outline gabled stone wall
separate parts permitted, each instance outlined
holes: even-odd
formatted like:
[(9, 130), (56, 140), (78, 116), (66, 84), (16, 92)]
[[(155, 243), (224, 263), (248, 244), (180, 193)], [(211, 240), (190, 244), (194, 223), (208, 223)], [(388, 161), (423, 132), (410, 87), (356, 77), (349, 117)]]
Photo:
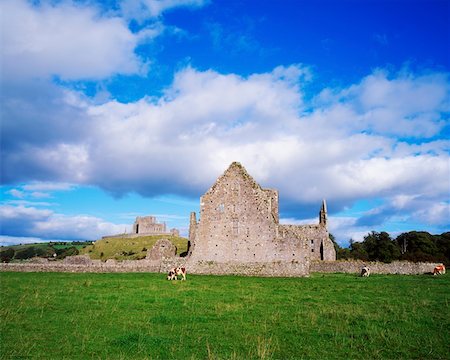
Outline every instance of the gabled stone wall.
[(239, 163), (232, 163), (226, 171), (200, 199), (200, 218), (197, 222), (195, 214), (191, 214), (190, 231), (190, 240), (192, 245), (189, 262), (193, 264), (197, 262), (205, 262), (262, 263), (283, 262), (304, 264), (304, 275), (308, 273), (310, 259), (329, 260), (335, 260), (335, 251), (334, 246), (329, 237), (326, 224), (326, 208), (324, 203), (320, 212), (319, 224), (299, 226), (279, 224), (278, 199), (278, 192), (274, 190), (261, 188)]
[(264, 190), (249, 176), (243, 172), (239, 166), (231, 166), (224, 175), (220, 177), (210, 190), (201, 197), (200, 212), (200, 219), (194, 231), (195, 237), (192, 252), (192, 258), (196, 260), (225, 262), (230, 261), (246, 262), (265, 261), (271, 261), (277, 245), (272, 241), (276, 238), (278, 214), (278, 193), (273, 190)]

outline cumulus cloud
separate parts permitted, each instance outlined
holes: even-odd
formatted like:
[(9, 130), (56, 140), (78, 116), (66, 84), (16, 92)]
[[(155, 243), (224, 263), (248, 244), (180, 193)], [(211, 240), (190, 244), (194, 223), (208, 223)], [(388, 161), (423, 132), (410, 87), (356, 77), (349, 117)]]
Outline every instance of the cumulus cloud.
[(197, 8), (203, 6), (209, 2), (208, 0), (125, 0), (120, 3), (121, 12), (126, 19), (133, 19), (139, 22), (142, 22), (147, 19), (160, 17), (164, 12), (174, 8), (183, 7)]
[(328, 111), (346, 111), (348, 116), (342, 117), (341, 124), (356, 131), (363, 131), (390, 136), (428, 138), (438, 134), (448, 123), (448, 118), (441, 115), (450, 111), (450, 99), (449, 75), (445, 73), (433, 73), (423, 74), (418, 76), (404, 71), (395, 77), (390, 76), (386, 71), (378, 70), (366, 77), (359, 83), (342, 90), (332, 89), (325, 89), (316, 99), (316, 105), (327, 105)]
[(44, 182), (30, 182), (32, 183), (25, 184), (23, 187), (24, 190), (29, 191), (69, 191), (74, 189), (75, 185), (73, 184), (66, 183)]
[(65, 1), (56, 3), (46, 2), (35, 4), (22, 0), (5, 0), (0, 3), (0, 11), (5, 14), (2, 18), (2, 42), (1, 51), (3, 75), (9, 78), (45, 78), (56, 75), (63, 79), (97, 79), (107, 77), (117, 73), (126, 74), (135, 74), (142, 70), (144, 65), (134, 52), (139, 40), (139, 35), (131, 32), (123, 19), (119, 17), (109, 17), (100, 13), (97, 8)]
[[(104, 235), (122, 233), (127, 228), (127, 224), (115, 224), (108, 222), (96, 217), (83, 215), (69, 216), (56, 213), (48, 209), (39, 209), (35, 207), (23, 205), (0, 205), (1, 231), (1, 235), (8, 237), (18, 237), (30, 237), (42, 239), (83, 240), (95, 240)], [(16, 239), (16, 243), (22, 242)]]

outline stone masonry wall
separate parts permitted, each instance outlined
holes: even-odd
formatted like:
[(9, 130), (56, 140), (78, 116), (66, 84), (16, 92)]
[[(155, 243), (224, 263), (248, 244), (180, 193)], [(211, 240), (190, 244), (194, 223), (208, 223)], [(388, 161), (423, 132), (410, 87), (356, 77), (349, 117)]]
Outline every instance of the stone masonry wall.
[(435, 266), (439, 265), (439, 263), (428, 263), (420, 262), (416, 263), (405, 261), (393, 261), (392, 263), (370, 262), (366, 262), (358, 260), (345, 261), (344, 259), (339, 261), (312, 261), (310, 267), (310, 272), (329, 273), (360, 273), (363, 266), (368, 266), (371, 274), (403, 274), (407, 275), (418, 274), (423, 274), (432, 272)]
[(143, 217), (137, 217), (133, 225), (133, 233), (138, 234), (153, 234), (166, 233), (166, 224), (164, 223), (158, 223), (156, 222), (156, 218), (153, 216), (145, 216)]
[(313, 261), (307, 264), (296, 262), (261, 262), (247, 263), (227, 262), (221, 263), (210, 261), (201, 261), (194, 263), (189, 262), (186, 258), (176, 258), (153, 261), (146, 260), (128, 261), (121, 261), (109, 260), (105, 263), (98, 260), (90, 260), (76, 258), (65, 261), (43, 261), (15, 263), (0, 263), (0, 271), (29, 272), (57, 272), (90, 273), (122, 273), (139, 272), (166, 273), (172, 268), (178, 266), (186, 267), (188, 274), (240, 275), (249, 276), (288, 277), (308, 276), (309, 272), (328, 273), (350, 273), (359, 274), (363, 265), (369, 266), (372, 274), (397, 274), (410, 275), (431, 273), (438, 263), (415, 263), (404, 261), (396, 261), (389, 264), (374, 262), (352, 261)]
[(272, 240), (276, 237), (277, 225), (275, 221), (278, 217), (277, 206), (278, 194), (272, 190), (264, 190), (247, 175), (243, 174), (242, 169), (237, 166), (231, 166), (217, 181), (208, 192), (201, 197), (200, 216), (195, 232), (195, 238), (193, 242), (192, 257), (197, 261), (213, 261), (220, 262), (237, 261), (243, 263), (267, 261), (271, 261), (276, 247)]

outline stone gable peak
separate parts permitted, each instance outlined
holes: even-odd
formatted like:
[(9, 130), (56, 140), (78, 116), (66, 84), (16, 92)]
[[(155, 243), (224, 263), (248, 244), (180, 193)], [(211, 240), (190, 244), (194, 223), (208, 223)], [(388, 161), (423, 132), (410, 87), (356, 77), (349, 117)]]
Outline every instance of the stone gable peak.
[(209, 190), (205, 194), (214, 192), (217, 187), (224, 183), (235, 180), (239, 178), (243, 179), (245, 182), (250, 183), (252, 187), (262, 190), (261, 186), (254, 180), (252, 176), (248, 174), (247, 170), (245, 168), (241, 163), (237, 162), (232, 162), (225, 172), (220, 176)]

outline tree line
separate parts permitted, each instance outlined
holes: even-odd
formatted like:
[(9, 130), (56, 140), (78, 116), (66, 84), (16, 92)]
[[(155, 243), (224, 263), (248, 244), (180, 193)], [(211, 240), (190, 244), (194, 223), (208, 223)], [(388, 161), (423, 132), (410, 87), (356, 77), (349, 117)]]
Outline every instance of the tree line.
[(336, 242), (333, 235), (329, 235), (334, 244), (336, 251), (337, 259), (358, 259), (366, 261), (372, 261), (391, 262), (395, 260), (406, 260), (416, 262), (440, 262), (450, 266), (450, 232), (446, 232), (439, 235), (433, 235), (427, 232), (417, 231), (413, 231), (400, 234), (394, 239), (386, 232), (377, 232), (373, 231), (365, 236), (363, 242), (356, 242), (350, 239), (350, 244), (348, 248), (340, 247)]

